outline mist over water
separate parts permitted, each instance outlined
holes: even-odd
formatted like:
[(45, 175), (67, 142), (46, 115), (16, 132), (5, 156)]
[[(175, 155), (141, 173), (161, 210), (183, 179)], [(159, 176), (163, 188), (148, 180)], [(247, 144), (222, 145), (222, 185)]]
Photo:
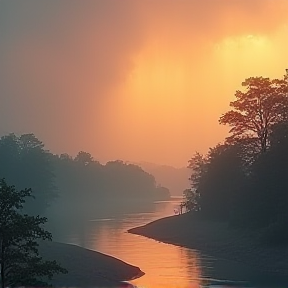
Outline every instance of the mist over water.
[[(195, 250), (163, 243), (144, 237), (128, 233), (128, 229), (140, 226), (163, 217), (172, 216), (174, 213), (174, 209), (178, 207), (181, 199), (174, 198), (172, 201), (161, 201), (155, 202), (148, 207), (142, 207), (141, 212), (137, 212), (132, 210), (119, 213), (111, 213), (109, 218), (105, 213), (78, 226), (72, 224), (67, 231), (64, 227), (62, 235), (58, 234), (55, 239), (61, 241), (104, 253), (120, 259), (130, 264), (140, 267), (145, 274), (144, 276), (131, 282), (139, 287), (152, 288), (198, 288), (202, 285), (211, 281), (219, 287), (250, 287), (254, 283), (259, 283), (251, 287), (278, 287), (276, 278), (271, 278), (263, 273), (246, 267), (236, 262), (220, 259), (216, 259), (199, 251)], [(238, 280), (233, 284), (229, 283), (232, 280)]]
[[(31, 197), (22, 201), (23, 205), (15, 208), (20, 213), (48, 218), (45, 228), (52, 233), (54, 241), (69, 243), (111, 255), (138, 267), (147, 274), (132, 282), (140, 288), (195, 288), (212, 282), (227, 288), (236, 286), (226, 281), (235, 280), (240, 287), (271, 288), (286, 288), (288, 282), (262, 271), (267, 271), (288, 278), (288, 177), (288, 65), (288, 0), (53, 0), (0, 0), (0, 179), (17, 190), (31, 189)], [(157, 219), (173, 215), (180, 203), (187, 214), (151, 225), (169, 242), (193, 247), (196, 238), (203, 250), (209, 246), (221, 256), (257, 266), (254, 270), (239, 263), (211, 257), (200, 251), (162, 243), (143, 237), (127, 233), (128, 229), (146, 224)], [(14, 227), (5, 220), (0, 229), (0, 247), (6, 241), (4, 229)], [(167, 223), (167, 234), (162, 234), (163, 223)], [(0, 196), (0, 205), (8, 199)], [(0, 249), (0, 266), (4, 263)], [(222, 222), (222, 231), (216, 223)], [(199, 227), (199, 239), (195, 236)], [(178, 200), (170, 195), (179, 195)]]
[(146, 273), (144, 277), (131, 281), (139, 287), (156, 287), (160, 288), (169, 287), (191, 287), (190, 284), (198, 284), (197, 279), (202, 277), (199, 266), (201, 261), (198, 252), (187, 249), (165, 244), (143, 237), (127, 233), (128, 229), (139, 226), (162, 217), (173, 215), (174, 209), (178, 207), (179, 203), (179, 199), (172, 201), (163, 201), (155, 202), (149, 207), (142, 207), (141, 212), (137, 212), (132, 210), (120, 213), (111, 213), (109, 218), (105, 215), (95, 219), (88, 221), (82, 226), (70, 232), (65, 237), (58, 239), (69, 243), (79, 245), (83, 247), (104, 253), (120, 259), (130, 264), (140, 267), (142, 271)]

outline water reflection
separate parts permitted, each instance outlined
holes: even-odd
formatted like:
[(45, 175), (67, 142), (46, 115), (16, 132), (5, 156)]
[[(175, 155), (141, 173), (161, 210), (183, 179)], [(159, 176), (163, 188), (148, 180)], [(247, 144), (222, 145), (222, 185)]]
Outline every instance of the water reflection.
[(201, 271), (201, 261), (198, 252), (184, 248), (157, 242), (157, 241), (140, 236), (127, 233), (128, 229), (139, 226), (160, 218), (172, 215), (176, 206), (178, 205), (179, 201), (165, 201), (154, 203), (153, 207), (148, 212), (124, 214), (121, 218), (112, 218), (93, 219), (79, 230), (70, 234), (67, 242), (75, 244), (113, 256), (133, 265), (139, 266), (145, 273), (144, 277), (130, 281), (139, 287), (152, 288), (199, 288), (200, 280), (202, 278)]
[[(131, 282), (139, 288), (188, 288), (211, 287), (209, 283), (219, 284), (214, 287), (235, 287), (235, 283), (221, 282), (216, 279), (230, 279), (244, 281), (246, 276), (250, 279), (255, 278), (261, 279), (263, 275), (237, 264), (227, 261), (219, 259), (214, 259), (206, 255), (202, 255), (198, 251), (157, 242), (157, 241), (140, 236), (127, 233), (128, 229), (142, 225), (160, 218), (172, 215), (176, 206), (180, 201), (157, 202), (145, 212), (124, 214), (111, 217), (96, 218), (88, 221), (76, 231), (70, 232), (64, 241), (72, 244), (76, 244), (89, 249), (95, 250), (113, 256), (133, 265), (137, 266), (146, 273), (144, 276)], [(248, 287), (240, 282), (236, 286), (241, 287)], [(274, 287), (270, 285), (266, 287)]]

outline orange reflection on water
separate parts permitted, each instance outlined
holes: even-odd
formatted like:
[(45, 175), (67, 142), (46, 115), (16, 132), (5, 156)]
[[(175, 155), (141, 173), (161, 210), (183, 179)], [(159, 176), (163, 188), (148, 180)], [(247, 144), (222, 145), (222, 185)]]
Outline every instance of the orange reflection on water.
[(140, 278), (136, 279), (131, 282), (141, 288), (199, 288), (201, 276), (201, 267), (200, 258), (197, 252), (183, 247), (179, 247), (163, 243), (140, 236), (131, 234), (126, 232), (130, 228), (142, 225), (162, 216), (166, 216), (173, 211), (173, 205), (170, 203), (158, 203), (155, 213), (142, 213), (125, 215), (122, 219), (115, 219), (103, 221), (92, 221), (88, 231), (89, 239), (86, 243), (85, 247), (113, 256), (133, 265), (137, 266), (146, 274)]

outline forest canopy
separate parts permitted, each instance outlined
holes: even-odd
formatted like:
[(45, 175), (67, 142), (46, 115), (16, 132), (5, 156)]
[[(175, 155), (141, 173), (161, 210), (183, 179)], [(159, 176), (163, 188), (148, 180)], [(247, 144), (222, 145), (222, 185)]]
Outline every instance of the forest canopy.
[(221, 116), (219, 122), (231, 127), (230, 134), (223, 143), (209, 149), (208, 153), (204, 155), (197, 153), (189, 160), (188, 168), (191, 168), (190, 187), (184, 191), (186, 211), (196, 211), (204, 218), (229, 222), (232, 226), (259, 231), (265, 241), (271, 244), (288, 244), (288, 154), (288, 80), (286, 75), (283, 79), (272, 79), (260, 77), (247, 78), (242, 84), (244, 90), (235, 92), (235, 100), (230, 103), (232, 109)]
[[(105, 164), (101, 164), (88, 152), (80, 151), (74, 158), (66, 153), (59, 155), (53, 154), (46, 149), (44, 143), (39, 140), (34, 134), (24, 134), (19, 136), (12, 133), (0, 138), (0, 177), (6, 179), (9, 183), (13, 183), (17, 189), (24, 189), (28, 187), (32, 189), (35, 200), (26, 199), (25, 211), (34, 215), (47, 215), (51, 216), (57, 212), (61, 213), (65, 217), (91, 217), (105, 207), (109, 210), (113, 205), (121, 208), (121, 202), (131, 206), (133, 202), (144, 203), (151, 203), (156, 200), (164, 200), (169, 199), (170, 194), (168, 189), (157, 184), (155, 178), (138, 166), (133, 164), (129, 164), (119, 160), (111, 161)], [(125, 210), (125, 204), (122, 209)]]

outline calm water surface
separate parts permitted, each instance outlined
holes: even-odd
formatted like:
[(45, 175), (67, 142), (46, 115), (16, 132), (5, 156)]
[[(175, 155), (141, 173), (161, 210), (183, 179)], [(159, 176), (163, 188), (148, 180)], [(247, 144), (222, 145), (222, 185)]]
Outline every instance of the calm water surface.
[[(224, 260), (218, 260), (202, 254), (198, 251), (162, 243), (148, 238), (127, 233), (128, 229), (146, 224), (157, 219), (172, 215), (179, 202), (178, 200), (171, 201), (155, 202), (149, 212), (125, 214), (119, 215), (116, 217), (94, 219), (90, 221), (79, 231), (72, 233), (68, 236), (67, 242), (104, 253), (120, 259), (126, 262), (139, 267), (146, 275), (130, 282), (141, 288), (199, 288), (199, 285), (205, 283), (203, 279), (208, 278), (216, 280), (227, 279), (227, 275), (231, 272), (235, 281), (235, 270), (237, 280), (242, 280), (240, 271), (245, 271), (245, 267), (237, 266), (234, 262), (231, 267), (230, 263), (218, 263)], [(220, 273), (218, 278), (216, 266), (222, 267), (227, 265), (226, 273)], [(252, 274), (260, 279), (263, 275), (257, 275), (250, 270), (246, 272)], [(233, 287), (228, 284), (224, 287)], [(268, 288), (274, 286), (267, 285)], [(242, 287), (248, 286), (243, 284)]]

